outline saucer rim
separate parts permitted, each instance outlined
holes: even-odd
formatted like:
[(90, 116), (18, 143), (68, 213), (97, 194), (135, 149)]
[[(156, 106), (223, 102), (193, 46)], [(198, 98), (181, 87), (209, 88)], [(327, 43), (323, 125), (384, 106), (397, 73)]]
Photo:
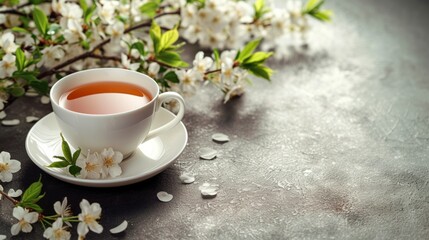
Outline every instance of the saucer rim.
[[(30, 136), (35, 130), (41, 122), (49, 118), (55, 118), (54, 112), (51, 112), (36, 122), (28, 132), (25, 141), (25, 146), (27, 154), (33, 163), (43, 171), (53, 177), (62, 181), (67, 182), (71, 184), (82, 186), (91, 187), (116, 187), (128, 185), (143, 181), (156, 175), (160, 173), (170, 166), (180, 155), (184, 150), (187, 144), (188, 140), (188, 133), (186, 127), (181, 120), (177, 126), (180, 125), (179, 131), (183, 131), (184, 140), (179, 142), (182, 142), (183, 144), (172, 157), (168, 160), (163, 160), (166, 162), (156, 167), (155, 167), (149, 171), (144, 171), (139, 174), (122, 178), (96, 179), (84, 179), (66, 175), (55, 171), (51, 170), (45, 166), (43, 166), (38, 162), (30, 149)], [(169, 117), (174, 117), (175, 115), (169, 111), (161, 107), (159, 111), (162, 111), (169, 115)], [(160, 136), (164, 135), (169, 133), (161, 133)], [(128, 159), (129, 161), (132, 157), (132, 154)], [(57, 125), (54, 129), (58, 129)], [(164, 155), (161, 159), (166, 156)]]

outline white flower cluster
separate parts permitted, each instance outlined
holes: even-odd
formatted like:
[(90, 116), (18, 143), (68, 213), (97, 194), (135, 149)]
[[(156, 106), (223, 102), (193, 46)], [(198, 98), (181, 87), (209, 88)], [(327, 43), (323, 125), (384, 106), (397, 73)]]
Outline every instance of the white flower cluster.
[(92, 153), (89, 150), (86, 157), (79, 157), (75, 164), (81, 168), (80, 174), (77, 176), (80, 178), (97, 179), (110, 177), (114, 178), (119, 176), (122, 174), (122, 170), (119, 164), (123, 161), (123, 154), (110, 148), (105, 149), (100, 153), (96, 152)]
[[(298, 33), (304, 40), (309, 27), (307, 19), (308, 15), (329, 21), (330, 13), (320, 10), (323, 0), (310, 0), (304, 7), (301, 0), (287, 0), (284, 9), (271, 5), (264, 0), (245, 1), (221, 0), (176, 1), (172, 0), (157, 1), (145, 0), (117, 0), (79, 1), (54, 0), (37, 4), (25, 1), (19, 5), (6, 1), (7, 6), (0, 7), (5, 14), (0, 14), (0, 25), (4, 25), (8, 29), (0, 33), (0, 101), (7, 101), (11, 95), (15, 97), (23, 95), (25, 91), (33, 89), (42, 94), (47, 94), (48, 90), (46, 83), (51, 83), (68, 74), (79, 70), (105, 66), (124, 68), (145, 73), (156, 79), (162, 91), (173, 90), (187, 94), (195, 92), (203, 81), (213, 83), (225, 94), (225, 101), (242, 94), (247, 84), (247, 72), (265, 79), (270, 79), (272, 71), (264, 65), (269, 56), (251, 65), (245, 65), (243, 58), (235, 63), (237, 51), (232, 49), (244, 49), (248, 43), (258, 39), (261, 43), (260, 48), (264, 51), (272, 51), (275, 57), (283, 58), (287, 53), (286, 44)], [(191, 44), (198, 43), (201, 47), (216, 51), (224, 51), (218, 59), (199, 53), (195, 56), (192, 68), (186, 68), (188, 64), (182, 60), (181, 43), (176, 43), (180, 38)]]
[[(25, 208), (21, 206), (17, 206), (13, 207), (12, 216), (19, 221), (12, 225), (10, 233), (14, 236), (17, 235), (21, 232), (27, 233), (31, 232), (33, 228), (32, 224), (42, 220), (42, 218), (48, 218), (53, 221), (52, 225), (46, 228), (43, 234), (44, 238), (52, 240), (67, 240), (71, 238), (70, 228), (73, 226), (69, 222), (78, 220), (77, 232), (80, 240), (85, 238), (89, 231), (100, 233), (103, 231), (103, 227), (97, 222), (100, 220), (102, 209), (99, 203), (94, 203), (90, 204), (85, 198), (80, 203), (81, 213), (76, 216), (73, 215), (67, 201), (67, 197), (65, 197), (62, 202), (56, 201), (53, 206), (55, 213), (56, 214), (51, 216), (41, 215), (33, 209)], [(12, 159), (8, 152), (2, 151), (0, 154), (0, 182), (8, 182), (12, 181), (13, 175), (11, 174), (18, 172), (21, 168), (21, 164), (19, 161)], [(22, 190), (9, 189), (6, 196), (11, 199), (18, 197), (22, 195)], [(108, 156), (113, 157), (110, 151), (106, 149), (103, 156)], [(2, 194), (0, 194), (0, 200), (2, 200), (4, 188), (0, 184), (0, 190)], [(0, 234), (0, 239), (6, 239), (5, 235)]]
[(285, 10), (271, 5), (270, 11), (265, 14), (259, 19), (254, 19), (255, 14), (255, 10), (252, 6), (253, 2), (220, 0), (206, 0), (204, 6), (200, 8), (194, 4), (186, 4), (186, 2), (182, 2), (181, 13), (182, 19), (181, 23), (182, 31), (182, 36), (188, 41), (192, 43), (198, 43), (204, 47), (223, 49), (237, 49), (253, 38), (263, 38), (266, 40), (265, 49), (271, 49), (285, 46), (285, 38), (289, 33), (300, 32), (304, 39), (306, 33), (309, 28), (307, 18), (301, 13), (302, 7), (302, 2), (298, 0), (291, 1), (287, 1), (288, 5)]
[(10, 32), (4, 32), (0, 37), (0, 49), (4, 51), (6, 53), (5, 54), (0, 62), (0, 79), (11, 77), (13, 73), (17, 70), (17, 68), (15, 64), (16, 58), (13, 54), (19, 46), (15, 44), (15, 36)]

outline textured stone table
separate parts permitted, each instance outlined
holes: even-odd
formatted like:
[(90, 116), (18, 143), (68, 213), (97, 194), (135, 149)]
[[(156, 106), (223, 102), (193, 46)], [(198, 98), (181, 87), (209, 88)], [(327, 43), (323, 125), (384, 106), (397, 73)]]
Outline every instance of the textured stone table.
[[(13, 107), (8, 110), (9, 118), (19, 118), (22, 123), (16, 127), (0, 127), (0, 149), (10, 152), (14, 158), (22, 161), (22, 170), (7, 187), (17, 188), (28, 185), (42, 175), (46, 195), (42, 206), (50, 210), (54, 202), (68, 196), (75, 212), (79, 212), (78, 202), (83, 198), (100, 203), (103, 209), (102, 224), (105, 228), (103, 235), (89, 234), (88, 239), (312, 239), (325, 238), (348, 239), (429, 239), (429, 95), (428, 2), (412, 0), (352, 1), (329, 0), (327, 6), (335, 11), (334, 23), (326, 25), (315, 23), (309, 37), (310, 47), (306, 51), (296, 46), (287, 60), (271, 63), (277, 70), (271, 83), (259, 81), (242, 97), (224, 105), (220, 94), (212, 89), (204, 89), (195, 97), (188, 99), (188, 108), (184, 122), (189, 132), (189, 144), (174, 164), (162, 173), (148, 180), (130, 186), (107, 189), (86, 188), (68, 184), (50, 177), (33, 164), (26, 154), (24, 140), (32, 124), (25, 123), (25, 115), (43, 116), (51, 111), (50, 106), (39, 104), (37, 98), (23, 98), (13, 103)], [(9, 203), (2, 201), (0, 205), (0, 234), (10, 234), (9, 230), (14, 221)], [(202, 199), (198, 187), (206, 181), (219, 184), (220, 190), (215, 199)], [(214, 161), (198, 160), (198, 150), (203, 147), (212, 147), (221, 153)], [(177, 177), (185, 168), (196, 173), (196, 184), (182, 185)], [(125, 233), (114, 236), (107, 231), (125, 219), (131, 223)], [(231, 136), (231, 141), (222, 145), (212, 142), (209, 137), (216, 132), (222, 132)], [(168, 203), (157, 201), (156, 194), (159, 190), (174, 194), (174, 199)], [(31, 235), (20, 234), (16, 239), (32, 239), (43, 234), (38, 225)]]

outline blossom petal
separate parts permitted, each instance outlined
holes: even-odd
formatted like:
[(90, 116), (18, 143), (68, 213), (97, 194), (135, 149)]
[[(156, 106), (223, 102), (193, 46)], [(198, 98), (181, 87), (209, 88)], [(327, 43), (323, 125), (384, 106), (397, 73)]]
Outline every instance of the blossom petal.
[(9, 189), (9, 190), (7, 194), (8, 196), (13, 197), (18, 197), (22, 195), (22, 190), (18, 189), (16, 191), (13, 189)]
[(12, 178), (12, 173), (8, 172), (0, 172), (0, 181), (5, 182), (11, 182)]
[(25, 215), (25, 211), (24, 208), (20, 207), (19, 205), (17, 208), (16, 206), (13, 210), (13, 217), (14, 217), (19, 220), (23, 219), (24, 215)]
[(47, 227), (43, 234), (43, 237), (49, 239), (53, 236), (53, 229), (52, 227), (48, 227), (48, 229)]
[(8, 152), (2, 151), (0, 154), (0, 161), (2, 160), (4, 162), (9, 161), (11, 156), (10, 157), (10, 153)]
[(33, 223), (37, 222), (39, 215), (37, 212), (29, 212), (31, 213), (26, 213), (24, 216), (24, 220), (29, 223)]
[(125, 219), (121, 224), (114, 228), (110, 229), (110, 232), (113, 234), (115, 234), (125, 231), (128, 225), (128, 223)]
[(16, 160), (10, 160), (9, 165), (9, 171), (13, 173), (14, 173), (18, 172), (21, 168), (21, 162), (20, 162)]
[(158, 192), (157, 195), (158, 199), (162, 202), (169, 202), (173, 199), (173, 195), (170, 194), (164, 191), (160, 191), (162, 192)]
[(18, 234), (21, 230), (21, 225), (19, 223), (15, 223), (17, 224), (12, 225), (11, 230), (11, 234), (14, 236)]
[(84, 223), (83, 222), (79, 222), (77, 229), (77, 232), (79, 236), (86, 236), (86, 235), (89, 231), (89, 230), (88, 226)]
[(109, 173), (111, 177), (117, 177), (121, 175), (122, 174), (122, 170), (120, 166), (118, 165), (114, 166), (113, 166), (109, 168)]
[(31, 224), (27, 223), (23, 223), (21, 226), (22, 228), (22, 232), (28, 233), (32, 231), (33, 228), (32, 228)]
[(95, 222), (93, 222), (90, 224), (89, 225), (90, 230), (96, 233), (101, 233), (103, 231), (103, 227), (97, 222), (93, 221)]

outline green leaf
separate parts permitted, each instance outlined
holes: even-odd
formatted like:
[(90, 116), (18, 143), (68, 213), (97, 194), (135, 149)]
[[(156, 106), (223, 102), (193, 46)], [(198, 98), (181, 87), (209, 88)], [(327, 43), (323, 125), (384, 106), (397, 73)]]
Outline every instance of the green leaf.
[(16, 64), (18, 71), (22, 71), (25, 67), (25, 63), (26, 59), (25, 55), (21, 48), (17, 48), (16, 53), (15, 51), (16, 59)]
[(325, 0), (309, 0), (304, 7), (303, 12), (304, 13), (309, 13), (313, 11), (316, 11), (323, 5), (324, 1)]
[(86, 11), (88, 7), (87, 2), (86, 0), (79, 0), (79, 2), (80, 6), (84, 12)]
[(157, 10), (159, 7), (159, 3), (153, 1), (143, 4), (140, 8), (140, 12), (145, 15), (151, 18), (155, 17)]
[(188, 65), (189, 64), (183, 61), (182, 60), (180, 56), (177, 52), (165, 51), (163, 51), (156, 56), (156, 58), (159, 62), (163, 63), (172, 67), (187, 67)]
[(43, 0), (30, 0), (29, 2), (36, 5), (39, 4), (43, 3), (45, 1)]
[(38, 181), (31, 184), (24, 192), (21, 199), (22, 202), (35, 202), (35, 201), (40, 195), (42, 188), (43, 185), (39, 179)]
[(43, 212), (43, 210), (38, 204), (34, 203), (21, 202), (19, 205), (25, 208), (32, 209), (37, 212), (39, 213)]
[(9, 88), (8, 87), (8, 92), (15, 97), (19, 97), (24, 95), (25, 93), (25, 89), (23, 87), (19, 86), (13, 86)]
[(89, 50), (90, 46), (89, 42), (87, 40), (83, 40), (81, 41), (81, 45), (85, 50)]
[(331, 21), (331, 20), (333, 13), (331, 10), (322, 10), (315, 13), (311, 14), (310, 15), (319, 20), (322, 21), (328, 22)]
[(165, 79), (171, 82), (175, 83), (179, 83), (179, 80), (175, 72), (174, 71), (170, 71), (168, 72), (164, 75), (164, 79)]
[(80, 173), (81, 169), (80, 167), (75, 165), (71, 165), (69, 168), (69, 173), (76, 177), (79, 173)]
[(243, 65), (242, 68), (249, 70), (250, 73), (258, 77), (265, 78), (263, 79), (269, 80), (273, 72), (273, 70), (265, 66), (258, 64), (250, 64), (248, 65)]
[(15, 32), (24, 33), (28, 34), (29, 33), (30, 33), (27, 29), (19, 27), (13, 27), (11, 30)]
[(29, 82), (29, 85), (39, 93), (43, 95), (47, 94), (49, 90), (49, 85), (47, 81), (43, 80), (34, 80)]
[(69, 163), (72, 163), (72, 158), (71, 151), (69, 145), (65, 140), (62, 134), (62, 132), (60, 135), (62, 139), (62, 151), (65, 158)]
[(265, 61), (267, 59), (272, 56), (273, 52), (256, 52), (242, 62), (246, 64), (253, 63), (261, 63)]
[(139, 51), (137, 52), (141, 53), (139, 54), (143, 56), (145, 55), (144, 44), (141, 42), (136, 42), (131, 45), (131, 49), (135, 49)]
[(266, 8), (265, 0), (256, 0), (253, 6), (255, 14), (254, 17), (256, 19), (260, 19), (262, 16), (270, 11), (268, 8)]
[(65, 157), (61, 156), (53, 156), (53, 158), (62, 159), (60, 160), (67, 161), (67, 160)]
[[(97, 8), (95, 4), (94, 4), (88, 8), (84, 11), (84, 21), (86, 24), (90, 24), (89, 23), (96, 9)], [(86, 0), (82, 0), (84, 1)]]
[(156, 53), (160, 52), (159, 51), (159, 48), (161, 36), (161, 29), (159, 25), (154, 21), (153, 20), (152, 25), (150, 31), (150, 36), (152, 40), (155, 52)]
[(241, 62), (250, 56), (253, 52), (259, 45), (261, 41), (261, 39), (258, 39), (251, 41), (248, 43), (246, 45), (240, 52), (237, 60)]
[(174, 28), (162, 34), (160, 41), (159, 51), (161, 51), (164, 49), (168, 48), (178, 40), (179, 36), (179, 34), (176, 28)]
[(56, 161), (58, 162), (54, 162), (47, 166), (47, 167), (54, 168), (64, 168), (70, 165), (71, 164), (67, 161)]
[(216, 66), (217, 67), (219, 67), (220, 63), (220, 55), (218, 49), (215, 48), (213, 51), (214, 58)]
[(35, 7), (33, 11), (33, 19), (38, 30), (44, 37), (46, 33), (48, 28), (48, 19), (44, 12), (39, 8), (37, 7)]
[(81, 150), (79, 147), (78, 150), (75, 151), (73, 155), (72, 162), (73, 165), (75, 165), (78, 158), (80, 156)]

